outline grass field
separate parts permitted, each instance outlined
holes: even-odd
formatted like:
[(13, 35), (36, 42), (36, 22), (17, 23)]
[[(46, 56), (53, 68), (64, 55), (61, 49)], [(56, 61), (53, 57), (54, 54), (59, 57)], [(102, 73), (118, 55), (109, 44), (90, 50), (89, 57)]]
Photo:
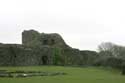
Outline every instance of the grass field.
[(67, 75), (51, 76), (45, 76), (39, 77), (41, 76), (35, 77), (19, 78), (0, 78), (0, 83), (125, 83), (125, 76), (122, 76), (120, 73), (120, 71), (111, 69), (98, 68), (92, 67), (69, 67), (53, 66), (43, 66), (39, 67), (0, 67), (0, 70), (6, 70), (4, 69), (12, 71), (18, 70), (33, 71), (38, 71), (55, 72), (62, 72), (67, 73)]

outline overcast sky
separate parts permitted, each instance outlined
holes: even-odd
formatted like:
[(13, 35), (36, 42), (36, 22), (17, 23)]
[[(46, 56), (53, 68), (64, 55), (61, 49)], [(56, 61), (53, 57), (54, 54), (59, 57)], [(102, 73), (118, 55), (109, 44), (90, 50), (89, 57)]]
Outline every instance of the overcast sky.
[(102, 42), (111, 42), (122, 45), (125, 45), (125, 1), (123, 0), (0, 0), (0, 42), (3, 43), (21, 43), (21, 32), (24, 30), (34, 29), (40, 31), (38, 32), (51, 33), (58, 33), (63, 37), (67, 44), (74, 48), (78, 48), (84, 50), (96, 50), (98, 45)]

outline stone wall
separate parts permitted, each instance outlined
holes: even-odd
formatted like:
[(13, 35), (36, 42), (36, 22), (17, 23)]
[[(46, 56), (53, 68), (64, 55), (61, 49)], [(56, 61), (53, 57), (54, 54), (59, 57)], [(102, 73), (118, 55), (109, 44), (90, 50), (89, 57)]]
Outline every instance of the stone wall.
[[(4, 45), (0, 45), (0, 66), (5, 66), (3, 65), (7, 66), (5, 65), (10, 66), (14, 66), (21, 65), (19, 66), (23, 65), (21, 66), (32, 65), (40, 65), (47, 64), (45, 65), (49, 64), (52, 64), (52, 56), (53, 52), (52, 54), (52, 49), (47, 47), (37, 48), (31, 48), (21, 45), (13, 44), (9, 45), (11, 44), (2, 44)], [(46, 56), (46, 59), (43, 63), (43, 60)]]
[(67, 45), (60, 35), (55, 33), (50, 34), (40, 33), (34, 30), (25, 31), (27, 30), (25, 30), (22, 34), (22, 44), (4, 44), (0, 43), (0, 66), (21, 66), (38, 65), (83, 65), (87, 64), (91, 62), (92, 64), (92, 62), (95, 58), (97, 54), (96, 52), (92, 51), (81, 51), (78, 49), (71, 48), (71, 47)]

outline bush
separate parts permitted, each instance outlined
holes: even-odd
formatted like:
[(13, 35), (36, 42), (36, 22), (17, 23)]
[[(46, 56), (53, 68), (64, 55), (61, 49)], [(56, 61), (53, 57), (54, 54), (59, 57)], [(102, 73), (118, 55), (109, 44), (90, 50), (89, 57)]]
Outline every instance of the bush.
[(98, 58), (94, 65), (97, 66), (104, 66), (116, 68), (121, 69), (122, 67), (122, 63), (125, 61), (121, 58), (113, 57), (109, 56), (111, 57), (104, 57)]
[(122, 75), (125, 75), (125, 62), (123, 62), (122, 65)]

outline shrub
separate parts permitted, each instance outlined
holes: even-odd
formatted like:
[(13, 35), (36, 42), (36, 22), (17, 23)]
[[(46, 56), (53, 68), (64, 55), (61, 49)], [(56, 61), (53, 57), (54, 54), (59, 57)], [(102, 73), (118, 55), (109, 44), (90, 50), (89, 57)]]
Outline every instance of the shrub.
[(122, 65), (122, 75), (125, 75), (125, 62), (123, 62)]
[(105, 66), (110, 67), (117, 68), (121, 69), (122, 67), (122, 63), (125, 61), (121, 58), (120, 58), (109, 56), (111, 57), (101, 57), (96, 60), (95, 65), (96, 66)]

